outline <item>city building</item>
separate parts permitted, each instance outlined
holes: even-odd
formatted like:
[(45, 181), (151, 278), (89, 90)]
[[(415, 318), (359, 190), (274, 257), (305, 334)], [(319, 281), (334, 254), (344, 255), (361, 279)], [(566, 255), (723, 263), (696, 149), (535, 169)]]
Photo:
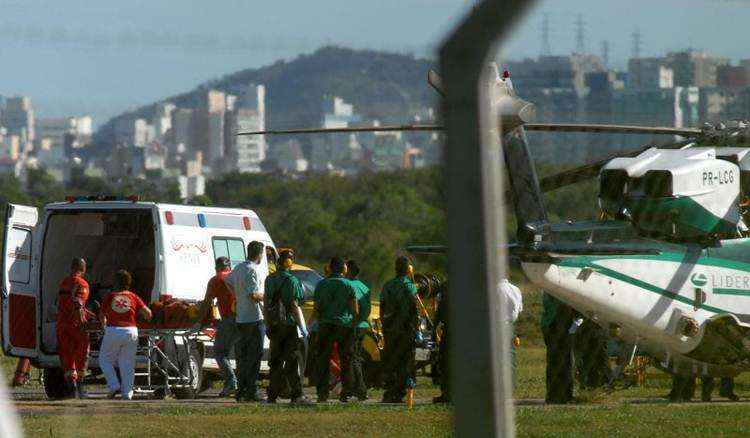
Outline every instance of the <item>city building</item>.
[(190, 176), (180, 175), (177, 179), (181, 198), (187, 200), (191, 199), (197, 196), (201, 196), (205, 194), (205, 177), (200, 174), (198, 175)]
[(668, 66), (666, 58), (631, 58), (628, 63), (628, 84), (629, 88), (650, 90), (671, 88), (674, 87), (674, 71)]
[(525, 90), (531, 89), (536, 90), (552, 89), (573, 90), (578, 98), (586, 94), (585, 77), (587, 73), (605, 70), (603, 63), (599, 57), (589, 54), (573, 54), (568, 56), (541, 56), (536, 59), (525, 59), (521, 61), (512, 61), (508, 63), (508, 68), (515, 85)]
[(152, 120), (152, 124), (154, 128), (154, 134), (156, 138), (163, 138), (172, 127), (172, 114), (176, 107), (174, 104), (167, 102), (162, 102), (155, 105), (154, 115)]
[[(24, 96), (6, 98), (0, 124), (5, 127), (10, 135), (18, 135), (23, 143), (31, 145), (35, 138), (35, 116), (30, 97)], [(30, 147), (23, 146), (25, 149)]]
[(192, 141), (192, 130), (191, 126), (193, 119), (193, 110), (186, 108), (179, 108), (172, 112), (172, 119), (171, 123), (172, 127), (172, 138), (171, 140), (173, 144), (183, 144), (187, 149), (192, 149), (193, 145)]
[(92, 124), (92, 118), (89, 116), (81, 117), (47, 118), (39, 118), (36, 122), (36, 135), (37, 139), (35, 148), (37, 157), (44, 165), (48, 167), (72, 155), (73, 150), (80, 148), (89, 142), (93, 133)]
[(284, 172), (293, 172), (291, 173), (306, 172), (309, 168), (309, 162), (304, 155), (299, 141), (294, 140), (290, 140), (275, 145), (271, 159), (274, 161), (278, 169)]
[(267, 159), (267, 145), (265, 136), (258, 135), (250, 136), (237, 136), (236, 133), (240, 132), (263, 131), (266, 126), (266, 86), (251, 84), (239, 90), (239, 96), (231, 96), (227, 101), (227, 107), (232, 109), (227, 112), (227, 128), (225, 136), (226, 148), (228, 155), (227, 166), (228, 170), (236, 170), (240, 172), (261, 172), (261, 163)]
[(130, 145), (138, 147), (144, 147), (148, 142), (153, 140), (154, 134), (153, 126), (148, 124), (146, 120), (141, 118), (134, 119), (124, 118), (122, 119), (118, 119), (115, 123), (114, 129), (115, 143), (123, 145)]
[(718, 58), (710, 56), (707, 53), (690, 49), (685, 51), (668, 53), (665, 58), (668, 66), (674, 71), (674, 85), (682, 87), (696, 86), (699, 87), (712, 87), (717, 85), (717, 70), (719, 66), (729, 65), (729, 60), (726, 58)]
[(722, 88), (734, 89), (747, 87), (750, 83), (750, 72), (747, 67), (742, 65), (739, 66), (723, 65), (717, 67), (717, 87)]
[[(356, 134), (346, 136), (332, 136), (322, 135), (310, 137), (311, 145), (310, 167), (314, 170), (329, 171), (344, 168), (351, 168), (354, 161), (357, 161), (361, 147)], [(356, 113), (352, 104), (337, 96), (325, 96), (323, 103), (323, 114), (322, 127), (327, 129), (348, 127), (361, 122), (361, 116)], [(377, 125), (377, 120), (372, 124)]]

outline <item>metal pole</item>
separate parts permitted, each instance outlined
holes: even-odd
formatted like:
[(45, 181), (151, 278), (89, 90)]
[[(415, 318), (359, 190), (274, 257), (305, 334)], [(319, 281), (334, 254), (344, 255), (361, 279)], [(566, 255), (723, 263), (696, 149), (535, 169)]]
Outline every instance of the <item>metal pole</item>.
[(514, 436), (514, 429), (509, 362), (510, 337), (500, 319), (497, 286), (505, 271), (505, 255), (499, 246), (504, 242), (503, 191), (501, 186), (502, 158), (495, 123), (483, 108), (490, 108), (486, 101), (482, 104), (479, 83), (491, 50), (511, 25), (532, 2), (527, 0), (487, 0), (477, 6), (445, 42), (440, 53), (441, 68), (446, 88), (443, 112), (445, 116), (446, 136), (444, 156), (448, 206), (449, 282), (451, 301), (451, 342), (456, 436), (463, 437)]

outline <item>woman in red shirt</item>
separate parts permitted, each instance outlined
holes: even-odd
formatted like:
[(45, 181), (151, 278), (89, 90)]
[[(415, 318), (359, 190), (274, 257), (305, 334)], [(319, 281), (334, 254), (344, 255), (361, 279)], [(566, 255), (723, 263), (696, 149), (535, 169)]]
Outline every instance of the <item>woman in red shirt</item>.
[[(132, 276), (126, 270), (119, 270), (114, 274), (113, 290), (105, 299), (102, 305), (100, 318), (106, 327), (100, 350), (99, 361), (100, 366), (105, 376), (109, 390), (109, 397), (113, 399), (117, 392), (121, 392), (123, 400), (132, 400), (133, 390), (135, 357), (138, 343), (138, 331), (136, 325), (136, 316), (146, 321), (151, 319), (151, 311), (137, 295), (129, 290), (132, 283)], [(120, 371), (121, 382), (114, 369), (116, 363)]]

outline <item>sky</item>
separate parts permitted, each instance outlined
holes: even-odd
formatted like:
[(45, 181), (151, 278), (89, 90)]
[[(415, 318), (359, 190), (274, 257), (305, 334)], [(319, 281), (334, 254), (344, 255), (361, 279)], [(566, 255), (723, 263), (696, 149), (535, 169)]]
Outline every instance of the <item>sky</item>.
[[(191, 89), (202, 82), (245, 68), (259, 67), (281, 59), (289, 59), (327, 44), (387, 50), (433, 56), (442, 39), (476, 1), (460, 0), (284, 0), (124, 0), (0, 0), (0, 95), (29, 95), (40, 117), (91, 114), (98, 125), (122, 111)], [(750, 2), (723, 0), (640, 0), (618, 1), (596, 0), (541, 0), (516, 28), (502, 50), (504, 58), (536, 57), (540, 52), (543, 16), (549, 16), (550, 43), (553, 54), (567, 54), (576, 48), (575, 22), (579, 14), (585, 23), (586, 50), (600, 54), (603, 40), (609, 40), (612, 66), (623, 67), (632, 51), (632, 33), (638, 28), (642, 36), (642, 55), (650, 56), (690, 47), (735, 59), (750, 58), (750, 47), (746, 47), (745, 23), (750, 22)]]

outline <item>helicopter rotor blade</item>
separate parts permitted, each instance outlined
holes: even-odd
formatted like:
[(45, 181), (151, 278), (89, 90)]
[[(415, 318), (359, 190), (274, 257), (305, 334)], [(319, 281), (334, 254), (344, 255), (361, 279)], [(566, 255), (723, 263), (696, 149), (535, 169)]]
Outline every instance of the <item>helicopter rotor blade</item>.
[[(600, 133), (648, 134), (661, 135), (673, 135), (693, 138), (701, 134), (703, 130), (695, 128), (651, 127), (645, 126), (586, 124), (540, 123), (523, 123), (533, 117), (534, 105), (516, 98), (523, 109), (520, 120), (510, 123), (504, 119), (504, 125), (514, 127), (522, 124), (527, 131), (550, 132), (577, 132)], [(285, 129), (244, 132), (239, 132), (235, 135), (269, 135), (292, 134), (337, 133), (378, 132), (421, 131), (440, 131), (444, 129), (442, 125), (430, 124), (408, 124), (406, 125), (392, 125), (361, 127), (320, 128)]]
[(702, 129), (696, 128), (656, 127), (628, 125), (590, 124), (545, 123), (527, 123), (523, 127), (529, 131), (558, 132), (579, 132), (604, 133), (652, 134), (669, 135), (675, 135), (687, 137), (694, 137), (702, 133)]
[(240, 136), (251, 135), (269, 135), (292, 134), (338, 133), (375, 132), (389, 132), (412, 131), (436, 131), (443, 130), (442, 125), (424, 124), (412, 124), (410, 125), (390, 125), (380, 126), (358, 127), (324, 128), (281, 129), (277, 130), (256, 131), (246, 132), (238, 132), (234, 135)]
[(427, 76), (428, 84), (443, 97), (446, 96), (443, 85), (441, 76), (434, 70), (430, 69)]

